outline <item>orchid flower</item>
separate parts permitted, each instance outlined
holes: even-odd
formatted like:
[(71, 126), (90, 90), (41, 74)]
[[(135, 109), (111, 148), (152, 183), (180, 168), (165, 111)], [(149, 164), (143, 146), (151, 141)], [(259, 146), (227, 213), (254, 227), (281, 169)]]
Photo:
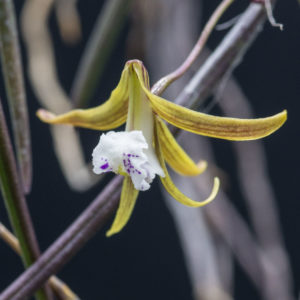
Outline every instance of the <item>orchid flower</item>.
[(126, 63), (118, 85), (113, 91), (109, 99), (102, 104), (94, 108), (84, 110), (78, 109), (57, 116), (50, 112), (40, 109), (37, 114), (42, 121), (52, 124), (65, 124), (99, 130), (109, 130), (119, 127), (126, 121), (126, 129), (122, 132), (111, 131), (100, 136), (100, 140), (93, 152), (93, 169), (96, 174), (112, 172), (124, 175), (124, 178), (119, 207), (112, 225), (106, 236), (109, 236), (118, 232), (126, 225), (132, 213), (139, 191), (144, 191), (148, 189), (155, 176), (159, 175), (166, 190), (177, 200), (185, 205), (193, 207), (200, 207), (212, 201), (218, 192), (219, 184), (219, 179), (215, 177), (212, 191), (208, 198), (202, 202), (194, 201), (179, 191), (172, 181), (166, 168), (165, 161), (177, 172), (183, 175), (194, 176), (203, 172), (206, 166), (205, 162), (196, 165), (176, 141), (163, 120), (179, 128), (198, 134), (211, 137), (238, 141), (258, 139), (267, 136), (282, 126), (287, 117), (286, 111), (267, 118), (251, 119), (242, 119), (213, 116), (188, 109), (168, 101), (152, 93), (150, 89), (148, 72), (139, 60), (131, 60)]

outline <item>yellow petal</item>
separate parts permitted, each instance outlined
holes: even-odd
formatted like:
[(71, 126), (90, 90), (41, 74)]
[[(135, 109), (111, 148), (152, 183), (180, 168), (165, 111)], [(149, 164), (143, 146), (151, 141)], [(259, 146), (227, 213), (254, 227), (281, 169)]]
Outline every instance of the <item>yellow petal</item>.
[(171, 167), (178, 173), (183, 175), (192, 176), (198, 175), (205, 171), (206, 167), (206, 164), (203, 160), (199, 166), (193, 162), (193, 161), (186, 153), (177, 142), (168, 128), (161, 118), (157, 117), (157, 128), (158, 134), (160, 141), (162, 153), (164, 158)]
[[(169, 194), (175, 199), (181, 203), (187, 206), (194, 207), (200, 207), (205, 205), (212, 201), (216, 196), (218, 192), (220, 184), (219, 180), (216, 176), (214, 179), (214, 183), (212, 191), (208, 198), (201, 202), (195, 201), (183, 194), (174, 184), (168, 172), (166, 167), (161, 149), (159, 136), (157, 130), (155, 130), (155, 146), (160, 164), (163, 169), (165, 176), (166, 177), (160, 177), (162, 183)], [(159, 122), (156, 122), (156, 126), (157, 124)]]
[(182, 129), (198, 134), (211, 137), (240, 141), (245, 140), (252, 140), (264, 137), (269, 135), (281, 127), (287, 118), (287, 112), (285, 111), (270, 117), (254, 119), (245, 119), (222, 117), (218, 117), (194, 111), (178, 105), (166, 100), (151, 93), (143, 84), (143, 75), (142, 71), (136, 65), (135, 70), (141, 85), (152, 105), (153, 110), (161, 117), (173, 125)]
[(129, 176), (125, 176), (123, 183), (120, 201), (119, 207), (117, 211), (116, 216), (110, 229), (107, 231), (106, 236), (108, 237), (121, 231), (125, 225), (126, 225), (131, 215), (136, 202), (137, 197), (139, 192), (134, 187), (130, 177)]
[(110, 98), (106, 102), (99, 106), (94, 108), (84, 110), (80, 109), (73, 110), (67, 113), (57, 116), (52, 113), (42, 109), (38, 110), (37, 115), (43, 122), (54, 124), (67, 124), (75, 126), (99, 130), (109, 130), (118, 127), (123, 124), (126, 120), (128, 108), (128, 71), (128, 65), (125, 65), (121, 78), (117, 87), (112, 91)]

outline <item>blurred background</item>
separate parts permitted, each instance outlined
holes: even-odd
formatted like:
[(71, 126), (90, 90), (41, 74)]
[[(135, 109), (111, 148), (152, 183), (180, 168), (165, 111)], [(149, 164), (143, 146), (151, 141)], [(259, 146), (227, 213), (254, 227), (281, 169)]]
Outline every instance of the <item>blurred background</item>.
[[(190, 178), (180, 178), (174, 175), (175, 182), (189, 193), (196, 186), (195, 195), (207, 195), (212, 185), (211, 176), (216, 174), (221, 177), (222, 191), (213, 203), (197, 212), (197, 217), (184, 207), (173, 205), (162, 192), (157, 179), (149, 192), (141, 193), (130, 222), (122, 232), (110, 238), (105, 238), (105, 230), (101, 230), (58, 274), (82, 299), (230, 299), (298, 299), (300, 280), (300, 261), (298, 244), (300, 208), (298, 183), (300, 163), (299, 134), (300, 56), (300, 6), (296, 0), (278, 0), (274, 13), (276, 20), (284, 25), (283, 31), (273, 27), (267, 22), (231, 76), (223, 80), (215, 92), (200, 105), (200, 109), (217, 115), (265, 117), (288, 109), (288, 121), (279, 131), (259, 142), (232, 143), (227, 141), (193, 137), (189, 135), (179, 136), (185, 148), (195, 159), (206, 159), (209, 164), (207, 175), (202, 175), (189, 187)], [(54, 106), (59, 97), (75, 98), (74, 81), (85, 49), (98, 18), (106, 5), (104, 1), (79, 0), (76, 7), (80, 17), (80, 28), (76, 27), (78, 20), (67, 22), (71, 9), (64, 0), (60, 6), (56, 3), (49, 6), (48, 29), (51, 36), (58, 83), (62, 90), (54, 88), (44, 65), (35, 74), (50, 85), (41, 90), (33, 87), (28, 70), (30, 66), (28, 52), (24, 35), (26, 20), (21, 23), (22, 1), (14, 1), (21, 41), (27, 99), (30, 115), (33, 155), (33, 187), (27, 199), (41, 248), (45, 250), (71, 223), (95, 197), (112, 176), (107, 176), (100, 183), (81, 166), (83, 176), (91, 180), (86, 185), (72, 168), (62, 172), (54, 149), (49, 126), (39, 121), (34, 114), (43, 105), (37, 101), (43, 91)], [(175, 68), (184, 60), (219, 1), (146, 0), (148, 1), (133, 1), (122, 24), (114, 46), (110, 49), (99, 80), (95, 84), (96, 88), (91, 94), (88, 106), (95, 106), (106, 100), (116, 85), (126, 60), (136, 58), (142, 60), (149, 72), (152, 84)], [(0, 291), (12, 282), (23, 270), (21, 260), (0, 240)], [(79, 133), (85, 162), (90, 161), (92, 151), (99, 139), (99, 132), (79, 129)], [(175, 99), (187, 82), (196, 73), (203, 55), (187, 74), (167, 90), (164, 96), (171, 100)], [(235, 1), (222, 18), (221, 23), (231, 20), (247, 9), (248, 1)], [(217, 47), (230, 28), (214, 31), (208, 42), (206, 55)], [(69, 165), (80, 165), (79, 161), (72, 161), (74, 149), (62, 147), (61, 151), (70, 157)], [(0, 206), (0, 221), (10, 227), (2, 200)], [(0, 80), (0, 94), (8, 117), (8, 111), (5, 102), (5, 90)], [(40, 28), (39, 17), (31, 19), (33, 31)], [(200, 231), (190, 232), (183, 223), (186, 217), (188, 226)], [(71, 29), (60, 24), (61, 19), (72, 25)], [(41, 54), (32, 50), (33, 56)]]

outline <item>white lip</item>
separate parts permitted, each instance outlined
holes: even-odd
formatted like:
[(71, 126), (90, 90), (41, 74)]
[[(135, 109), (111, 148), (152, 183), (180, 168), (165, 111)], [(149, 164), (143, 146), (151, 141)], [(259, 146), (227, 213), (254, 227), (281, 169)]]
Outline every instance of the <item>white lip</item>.
[(100, 136), (100, 139), (98, 144), (93, 151), (92, 155), (93, 159), (93, 169), (94, 173), (99, 174), (111, 171), (117, 173), (125, 173), (129, 175), (136, 189), (142, 191), (148, 190), (156, 174), (164, 177), (164, 173), (157, 160), (152, 147), (150, 149), (143, 135), (142, 131), (135, 130), (133, 131), (117, 132), (111, 131)]

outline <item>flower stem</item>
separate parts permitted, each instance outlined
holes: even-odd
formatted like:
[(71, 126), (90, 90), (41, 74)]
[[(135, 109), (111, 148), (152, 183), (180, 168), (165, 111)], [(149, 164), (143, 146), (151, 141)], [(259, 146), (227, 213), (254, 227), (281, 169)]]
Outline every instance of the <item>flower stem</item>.
[(214, 52), (207, 58), (205, 62), (182, 91), (177, 98), (178, 104), (194, 108), (198, 106), (200, 102), (210, 95), (226, 73), (234, 68), (242, 58), (253, 41), (259, 32), (262, 25), (266, 18), (266, 14), (262, 5), (255, 3), (251, 3), (239, 20), (224, 38)]
[(57, 272), (72, 257), (76, 254), (79, 250), (106, 222), (118, 206), (120, 194), (120, 190), (123, 177), (117, 175), (104, 189), (100, 194), (63, 234), (49, 247), (33, 266), (32, 266), (25, 272), (7, 289), (0, 295), (0, 300), (7, 300), (11, 299), (18, 300), (22, 300), (29, 296), (50, 277), (50, 275)]
[[(22, 259), (25, 267), (29, 267), (39, 256), (39, 250), (30, 216), (19, 180), (16, 165), (10, 140), (1, 103), (0, 101), (0, 184), (1, 190), (13, 229), (20, 243), (22, 254)], [(36, 297), (39, 300), (43, 300), (50, 299), (44, 289), (37, 292)]]
[(154, 93), (158, 95), (162, 93), (170, 84), (179, 78), (188, 70), (199, 55), (204, 47), (207, 41), (215, 26), (221, 17), (234, 0), (223, 0), (216, 9), (208, 21), (203, 30), (197, 42), (192, 50), (188, 56), (185, 60), (176, 70), (162, 78), (156, 83), (154, 85), (151, 90)]
[(31, 147), (29, 124), (24, 86), (22, 66), (20, 54), (20, 49), (18, 41), (18, 36), (13, 5), (13, 1), (9, 0), (0, 0), (0, 47), (2, 70), (5, 81), (5, 85), (13, 127), (13, 131), (16, 149), (19, 170), (24, 192), (29, 193), (31, 187), (32, 177), (32, 170)]

